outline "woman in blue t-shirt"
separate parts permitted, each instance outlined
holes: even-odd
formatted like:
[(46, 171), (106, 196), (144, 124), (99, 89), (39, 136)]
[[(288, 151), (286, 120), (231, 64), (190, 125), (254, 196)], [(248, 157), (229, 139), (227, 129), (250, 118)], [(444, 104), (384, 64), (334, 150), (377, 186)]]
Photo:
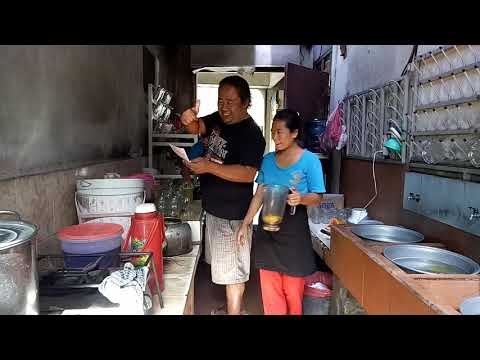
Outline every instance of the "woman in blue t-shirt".
[[(263, 229), (262, 215), (253, 242), (256, 267), (260, 269), (260, 279), (264, 311), (265, 315), (302, 315), (303, 292), (305, 283), (303, 278), (315, 272), (315, 256), (313, 250), (308, 222), (306, 206), (317, 206), (321, 201), (325, 190), (322, 167), (318, 157), (314, 154), (300, 146), (302, 122), (299, 113), (286, 109), (278, 112), (274, 117), (271, 132), (275, 147), (275, 151), (265, 155), (256, 181), (259, 185), (237, 236), (240, 246), (248, 246), (244, 239), (245, 234), (255, 215), (262, 205), (264, 185), (282, 185), (290, 188), (285, 213), (279, 231), (271, 232)], [(296, 207), (295, 214), (291, 215), (292, 206)]]

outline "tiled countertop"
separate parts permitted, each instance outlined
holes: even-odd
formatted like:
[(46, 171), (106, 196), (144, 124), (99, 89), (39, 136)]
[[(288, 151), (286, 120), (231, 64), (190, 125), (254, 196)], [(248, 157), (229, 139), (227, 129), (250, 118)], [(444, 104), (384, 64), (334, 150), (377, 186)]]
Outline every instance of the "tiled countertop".
[(201, 201), (197, 201), (191, 202), (188, 213), (183, 216), (182, 220), (188, 222), (192, 230), (193, 249), (190, 253), (172, 257), (164, 257), (164, 274), (165, 288), (162, 295), (164, 307), (155, 313), (157, 315), (182, 315), (186, 312), (188, 304), (187, 305), (188, 296), (193, 294), (193, 284), (199, 259), (201, 255), (202, 231), (202, 214)]

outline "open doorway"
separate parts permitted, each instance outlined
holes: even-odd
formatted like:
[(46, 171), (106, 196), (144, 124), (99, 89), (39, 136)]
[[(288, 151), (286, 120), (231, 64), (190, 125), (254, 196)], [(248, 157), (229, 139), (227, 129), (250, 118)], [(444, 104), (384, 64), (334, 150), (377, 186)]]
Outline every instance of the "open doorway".
[[(251, 116), (261, 129), (266, 141), (266, 146), (265, 153), (274, 151), (274, 145), (271, 139), (270, 132), (271, 122), (277, 110), (283, 108), (284, 98), (284, 72), (276, 71), (260, 71), (252, 73), (245, 73), (241, 75), (249, 82), (252, 98), (252, 104), (248, 111)], [(239, 73), (235, 71), (224, 71), (220, 68), (217, 69), (209, 68), (210, 72), (198, 72), (196, 75), (196, 99), (200, 99), (200, 109), (199, 116), (205, 116), (217, 110), (218, 85), (223, 78)]]
[[(270, 134), (272, 120), (277, 110), (283, 108), (284, 100), (284, 81), (285, 73), (282, 71), (260, 71), (252, 73), (245, 73), (241, 75), (249, 83), (252, 99), (252, 105), (247, 111), (261, 129), (266, 142), (265, 153), (273, 151), (275, 147)], [(210, 72), (198, 72), (196, 75), (196, 99), (200, 100), (200, 104), (199, 117), (204, 116), (217, 111), (218, 85), (223, 78), (239, 73), (236, 71), (224, 71), (220, 68), (217, 69), (209, 68)], [(253, 225), (258, 225), (258, 218), (259, 214), (257, 213), (253, 221)], [(254, 182), (254, 193), (258, 184)]]

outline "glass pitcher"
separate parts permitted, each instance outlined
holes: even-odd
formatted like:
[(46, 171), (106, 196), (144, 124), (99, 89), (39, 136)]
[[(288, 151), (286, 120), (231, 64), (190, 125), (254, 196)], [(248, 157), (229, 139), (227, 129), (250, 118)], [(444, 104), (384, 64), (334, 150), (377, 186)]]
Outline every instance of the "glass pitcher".
[(287, 198), (289, 193), (289, 189), (287, 187), (279, 185), (266, 185), (264, 189), (263, 200), (263, 208), (262, 212), (263, 228), (268, 231), (278, 231), (282, 222), (287, 202)]

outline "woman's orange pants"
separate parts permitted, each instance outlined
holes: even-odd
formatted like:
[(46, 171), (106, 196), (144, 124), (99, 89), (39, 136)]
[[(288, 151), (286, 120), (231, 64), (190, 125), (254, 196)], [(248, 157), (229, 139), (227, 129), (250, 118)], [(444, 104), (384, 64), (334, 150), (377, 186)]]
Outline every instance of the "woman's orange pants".
[(260, 269), (260, 282), (262, 297), (264, 312), (265, 315), (302, 315), (302, 306), (305, 282), (304, 277), (293, 277), (277, 272)]

